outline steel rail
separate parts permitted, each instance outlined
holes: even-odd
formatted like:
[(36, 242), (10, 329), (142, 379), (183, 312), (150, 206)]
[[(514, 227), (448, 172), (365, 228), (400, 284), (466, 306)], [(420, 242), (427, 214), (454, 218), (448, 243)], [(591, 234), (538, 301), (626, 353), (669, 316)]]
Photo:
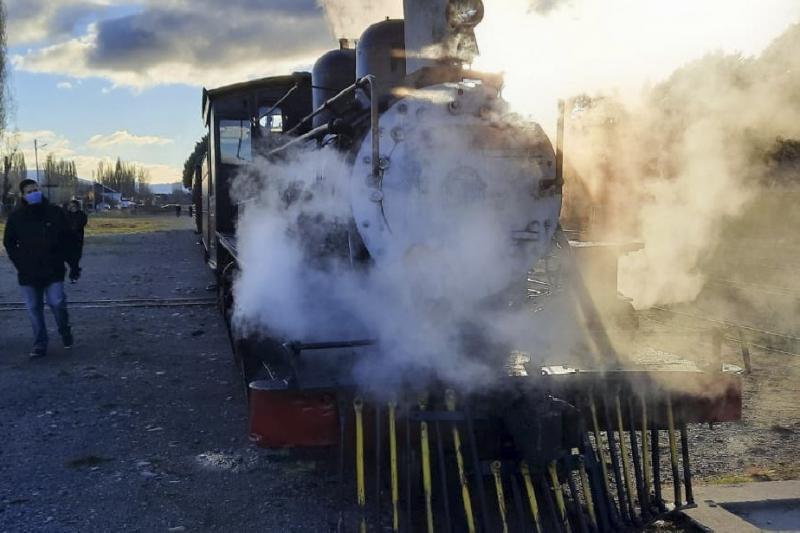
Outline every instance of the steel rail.
[[(216, 298), (207, 298), (185, 299), (154, 298), (150, 299), (129, 299), (107, 300), (90, 300), (68, 301), (69, 308), (90, 309), (123, 308), (160, 307), (178, 307), (201, 306), (212, 306), (217, 304)], [(0, 304), (0, 312), (5, 311), (23, 311), (27, 309), (23, 302), (5, 302)]]
[(673, 310), (663, 307), (653, 305), (652, 309), (697, 320), (714, 323), (735, 329), (739, 329), (785, 339), (796, 342), (800, 341), (800, 337), (795, 336), (788, 334), (761, 329), (750, 325), (736, 323), (721, 319), (716, 319), (679, 311)]
[(762, 284), (744, 281), (739, 281), (723, 278), (708, 278), (707, 283), (720, 286), (730, 286), (742, 290), (747, 290), (754, 291), (766, 294), (777, 295), (800, 298), (800, 290), (782, 286)]

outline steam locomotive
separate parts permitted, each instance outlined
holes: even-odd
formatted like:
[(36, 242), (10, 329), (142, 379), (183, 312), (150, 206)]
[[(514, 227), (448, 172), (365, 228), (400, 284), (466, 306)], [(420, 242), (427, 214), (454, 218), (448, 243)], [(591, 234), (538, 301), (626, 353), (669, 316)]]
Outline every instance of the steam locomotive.
[[(475, 238), (477, 231), (463, 232), (466, 225), (492, 226), (508, 276), (523, 279), (531, 265), (548, 253), (557, 227), (561, 205), (561, 183), (555, 150), (540, 126), (511, 114), (501, 96), (502, 78), (462, 68), (474, 52), (472, 29), (483, 14), (480, 3), (421, 3), (403, 20), (386, 20), (370, 26), (352, 49), (347, 42), (319, 58), (311, 73), (297, 73), (203, 91), (203, 116), (209, 131), (209, 153), (197, 177), (196, 188), (203, 191), (197, 211), (209, 265), (217, 272), (224, 309), (230, 320), (234, 279), (240, 264), (236, 225), (248, 202), (230, 197), (231, 182), (255, 159), (272, 164), (291, 157), (294, 152), (333, 146), (349, 164), (349, 190), (346, 195), (352, 217), (346, 228), (327, 228), (332, 240), (345, 243), (348, 263), (376, 269), (399, 264)], [(254, 361), (242, 361), (245, 382), (251, 381)], [(278, 356), (266, 366), (286, 366), (286, 357)], [(290, 381), (300, 379), (295, 369), (289, 367)], [(470, 265), (459, 265), (463, 277)]]
[[(409, 530), (447, 528), (492, 531), (516, 514), (521, 528), (531, 520), (540, 531), (581, 526), (608, 531), (649, 520), (665, 509), (658, 478), (658, 454), (658, 432), (669, 431), (671, 444), (688, 423), (736, 420), (741, 414), (741, 386), (736, 378), (716, 373), (676, 372), (665, 380), (637, 370), (619, 370), (613, 349), (600, 331), (594, 341), (607, 358), (602, 372), (554, 371), (530, 368), (510, 373), (493, 391), (463, 396), (449, 383), (373, 401), (351, 374), (355, 363), (382, 348), (374, 339), (288, 339), (266, 332), (239, 332), (234, 322), (236, 282), (243, 266), (237, 227), (250, 202), (231, 193), (234, 181), (258, 161), (289, 165), (318, 149), (335, 149), (347, 163), (349, 222), (324, 227), (334, 249), (354, 270), (392, 268), (461, 244), (471, 236), (460, 230), (477, 221), (492, 228), (503, 254), (506, 278), (524, 278), (531, 266), (558, 248), (570, 258), (570, 244), (559, 227), (562, 193), (562, 158), (539, 125), (512, 115), (502, 97), (502, 77), (465, 69), (477, 50), (473, 30), (484, 14), (481, 0), (404, 0), (405, 20), (383, 20), (366, 29), (353, 49), (346, 41), (317, 60), (311, 73), (297, 72), (203, 91), (202, 116), (209, 133), (208, 151), (195, 176), (196, 214), (207, 263), (215, 271), (219, 300), (248, 396), (252, 437), (263, 446), (338, 446), (343, 471), (349, 463), (356, 472), (361, 527), (367, 527), (365, 485), (375, 486), (376, 521), (381, 522), (381, 495), (391, 491), (393, 525)], [(448, 495), (432, 496), (432, 478), (459, 479), (463, 512), (446, 505), (446, 517), (433, 518), (434, 510)], [(570, 270), (585, 315), (598, 313), (576, 268)], [(640, 435), (639, 446), (616, 453), (615, 433)], [(684, 456), (686, 501), (676, 494), (676, 505), (692, 502), (687, 450)], [(431, 473), (430, 447), (436, 442), (441, 470)], [(375, 471), (365, 475), (364, 453), (375, 453)], [(514, 486), (515, 500), (507, 503), (501, 490), (504, 482)], [(493, 480), (498, 504), (488, 505), (485, 492)], [(398, 508), (400, 484), (405, 486), (405, 513)], [(693, 391), (713, 388), (719, 395), (698, 397)], [(627, 462), (637, 461), (635, 490)], [(442, 423), (453, 431), (444, 437), (437, 430)], [(425, 519), (410, 516), (419, 503)], [(612, 457), (615, 477), (607, 471), (606, 458)], [(363, 444), (368, 427), (376, 442)], [(406, 443), (404, 460), (397, 458), (402, 441)], [(345, 450), (355, 452), (345, 461)]]

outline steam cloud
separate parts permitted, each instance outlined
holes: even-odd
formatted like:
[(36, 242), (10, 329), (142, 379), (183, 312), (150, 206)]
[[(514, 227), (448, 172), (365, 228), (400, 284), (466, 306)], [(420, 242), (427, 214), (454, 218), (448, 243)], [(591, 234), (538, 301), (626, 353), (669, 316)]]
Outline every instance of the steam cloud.
[[(441, 196), (454, 193), (444, 189), (431, 191), (429, 201), (443, 211), (430, 228), (435, 240), (365, 271), (352, 269), (346, 256), (347, 239), (336, 238), (337, 229), (346, 228), (351, 218), (349, 196), (351, 169), (337, 152), (328, 149), (300, 152), (285, 163), (258, 162), (251, 173), (237, 178), (235, 195), (249, 200), (237, 232), (243, 268), (235, 284), (235, 326), (244, 332), (308, 341), (377, 338), (381, 344), (378, 353), (365, 358), (354, 371), (360, 384), (386, 392), (403, 379), (422, 386), (426, 379), (441, 379), (465, 389), (488, 387), (498, 378), (511, 351), (536, 346), (569, 352), (576, 339), (561, 328), (563, 313), (557, 305), (537, 314), (527, 305), (510, 306), (505, 288), (514, 277), (513, 265), (519, 265), (519, 249), (508, 237), (510, 228), (493, 211), (471, 208), (468, 202), (449, 207)], [(511, 291), (520, 301), (525, 298), (524, 269)], [(443, 141), (465, 146), (464, 132), (455, 132)], [(534, 318), (542, 328), (530, 328)], [(344, 248), (346, 254), (329, 253)]]
[(571, 0), (530, 0), (530, 9), (536, 13), (540, 15), (546, 15), (565, 4), (569, 4)]
[[(237, 197), (250, 203), (239, 223), (238, 234), (243, 269), (235, 283), (235, 324), (241, 330), (307, 341), (371, 337), (380, 339), (380, 357), (365, 360), (356, 370), (361, 383), (381, 387), (421, 375), (432, 376), (469, 388), (489, 387), (495, 380), (504, 357), (513, 349), (527, 349), (537, 362), (543, 353), (560, 354), (567, 363), (571, 354), (580, 352), (577, 314), (570, 299), (553, 299), (536, 315), (528, 306), (505, 306), (509, 299), (495, 296), (500, 279), (508, 279), (506, 250), (499, 248), (495, 222), (487, 214), (470, 212), (450, 225), (454, 231), (473, 231), (470, 247), (458, 247), (434, 255), (425, 250), (396, 266), (360, 272), (320, 252), (337, 248), (329, 229), (346, 227), (351, 217), (348, 197), (350, 168), (335, 151), (323, 150), (295, 154), (289, 163), (278, 164), (262, 161), (236, 180)], [(647, 248), (622, 259), (619, 285), (638, 307), (693, 299), (704, 285), (703, 262), (714, 249), (725, 222), (738, 214), (752, 197), (753, 187), (770, 168), (763, 154), (773, 148), (777, 138), (800, 138), (800, 25), (791, 28), (756, 59), (714, 53), (678, 69), (669, 79), (647, 91), (638, 105), (611, 95), (574, 98), (567, 133), (567, 192), (573, 215), (580, 217), (586, 204), (601, 205), (604, 212), (603, 238), (642, 238)], [(400, 2), (353, 2), (321, 0), (337, 37), (352, 37), (399, 6)], [(531, 6), (538, 14), (556, 8), (557, 2), (534, 2)]]
[(703, 266), (718, 245), (725, 225), (739, 214), (771, 171), (767, 154), (781, 138), (800, 138), (800, 24), (790, 28), (757, 58), (745, 58), (738, 55), (712, 54), (679, 68), (671, 77), (646, 93), (640, 106), (634, 107), (613, 97), (578, 98), (568, 134), (566, 154), (574, 169), (572, 197), (579, 206), (588, 200), (601, 207), (606, 226), (601, 228), (604, 238), (640, 237), (646, 248), (621, 259), (619, 281), (622, 292), (633, 297), (637, 307), (693, 300), (704, 286), (706, 275)]
[(357, 39), (367, 27), (386, 18), (403, 18), (403, 0), (318, 0), (319, 5), (324, 8), (332, 33), (337, 38)]

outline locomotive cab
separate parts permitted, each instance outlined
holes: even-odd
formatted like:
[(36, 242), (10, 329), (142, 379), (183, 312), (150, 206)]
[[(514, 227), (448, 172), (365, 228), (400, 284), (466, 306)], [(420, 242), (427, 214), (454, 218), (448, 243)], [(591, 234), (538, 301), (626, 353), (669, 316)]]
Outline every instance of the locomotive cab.
[(219, 276), (236, 256), (235, 231), (239, 207), (229, 193), (233, 181), (242, 169), (252, 163), (255, 155), (299, 125), (293, 133), (302, 134), (308, 130), (300, 122), (312, 109), (311, 75), (305, 71), (290, 75), (266, 78), (203, 91), (203, 119), (209, 134), (208, 150), (202, 172), (202, 239), (209, 265)]

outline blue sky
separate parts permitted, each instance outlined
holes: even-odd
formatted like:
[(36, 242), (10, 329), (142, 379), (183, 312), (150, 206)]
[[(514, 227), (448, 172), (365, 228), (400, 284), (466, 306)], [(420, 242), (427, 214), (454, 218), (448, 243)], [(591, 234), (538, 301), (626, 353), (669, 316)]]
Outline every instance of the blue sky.
[[(49, 153), (76, 161), (81, 177), (90, 177), (99, 160), (120, 157), (148, 167), (154, 183), (179, 181), (182, 164), (204, 130), (200, 118), (201, 88), (310, 68), (317, 57), (337, 44), (333, 35), (356, 38), (368, 23), (401, 13), (402, 0), (73, 0), (5, 0), (14, 112), (10, 118), (8, 142), (17, 143), (25, 153), (29, 168), (33, 168), (33, 140), (46, 144), (40, 153), (40, 160)], [(554, 120), (555, 99), (582, 92), (613, 91), (634, 95), (645, 85), (657, 82), (685, 62), (717, 50), (755, 56), (792, 23), (800, 22), (800, 0), (672, 0), (668, 2), (643, 2), (639, 0), (485, 0), (486, 18), (476, 31), (482, 54), (475, 67), (506, 73), (506, 95), (517, 109), (535, 116), (546, 129)]]
[(320, 53), (334, 45), (324, 14), (314, 0), (229, 0), (224, 3), (213, 0), (6, 0), (10, 88), (14, 105), (8, 128), (9, 142), (16, 143), (25, 153), (29, 169), (34, 168), (33, 139), (38, 139), (40, 161), (49, 153), (76, 161), (81, 177), (90, 177), (99, 160), (119, 157), (148, 167), (154, 183), (179, 181), (183, 162), (203, 133), (200, 111), (202, 86), (210, 87), (308, 67)]

